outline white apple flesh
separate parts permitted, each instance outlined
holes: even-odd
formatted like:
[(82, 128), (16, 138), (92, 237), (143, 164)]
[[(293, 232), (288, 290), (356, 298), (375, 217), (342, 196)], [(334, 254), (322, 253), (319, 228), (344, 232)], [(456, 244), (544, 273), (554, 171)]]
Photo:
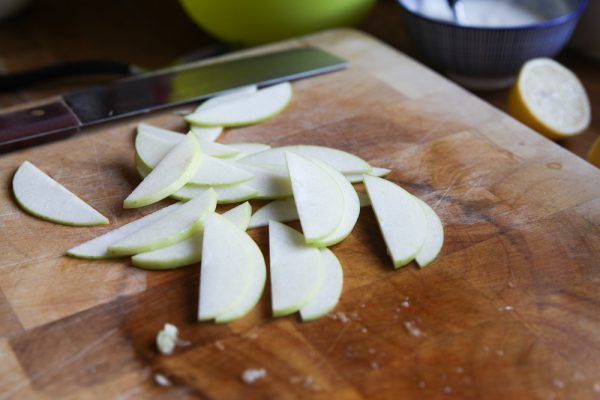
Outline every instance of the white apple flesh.
[(201, 195), (209, 190), (214, 190), (216, 194), (218, 204), (226, 204), (235, 203), (252, 199), (257, 197), (258, 191), (252, 187), (245, 184), (234, 184), (236, 185), (206, 187), (194, 186), (187, 185), (172, 195), (171, 197), (177, 200), (184, 201), (188, 201)]
[(179, 190), (188, 182), (200, 165), (201, 159), (201, 153), (199, 145), (194, 134), (190, 133), (181, 142), (174, 146), (156, 166), (142, 181), (125, 200), (123, 204), (124, 208), (137, 208), (157, 202), (169, 196)]
[(249, 125), (265, 121), (280, 113), (290, 102), (292, 95), (292, 88), (290, 84), (286, 82), (261, 89), (254, 93), (246, 95), (240, 95), (238, 98), (208, 107), (200, 108), (193, 113), (186, 116), (185, 119), (191, 124), (202, 126), (238, 126)]
[(312, 300), (300, 309), (300, 314), (303, 321), (308, 321), (316, 319), (323, 316), (331, 311), (335, 307), (338, 302), (342, 292), (343, 282), (343, 272), (342, 267), (338, 259), (332, 251), (323, 247), (320, 251), (323, 258), (324, 272), (324, 279), (320, 288)]
[[(136, 151), (148, 167), (153, 168), (166, 154), (170, 149), (181, 141), (186, 136), (183, 134), (143, 123), (138, 124), (135, 146)], [(201, 131), (197, 129), (193, 129), (192, 131), (198, 140), (203, 154), (205, 154), (216, 157), (231, 157), (237, 155), (238, 151), (227, 146), (210, 140), (217, 132), (211, 132)], [(221, 127), (213, 128), (200, 128), (204, 130), (211, 130), (222, 131)]]
[(277, 147), (244, 157), (239, 162), (247, 164), (258, 165), (286, 165), (286, 152), (292, 152), (307, 157), (313, 157), (325, 162), (344, 174), (367, 174), (371, 172), (372, 168), (366, 161), (352, 154), (338, 149), (327, 147), (311, 145), (292, 145), (288, 146)]
[(272, 307), (274, 316), (283, 316), (296, 312), (312, 300), (321, 287), (325, 274), (322, 255), (318, 249), (306, 245), (304, 236), (299, 232), (285, 225), (272, 220), (269, 224), (269, 240)]
[(208, 212), (214, 211), (216, 207), (216, 195), (213, 190), (208, 190), (205, 194), (191, 200), (165, 216), (115, 243), (109, 247), (109, 252), (116, 255), (130, 255), (149, 251), (164, 247), (181, 241), (200, 232), (203, 226), (203, 217)]
[(298, 219), (298, 214), (295, 202), (293, 198), (283, 199), (272, 201), (259, 209), (252, 215), (249, 226), (249, 229), (267, 226), (271, 220), (282, 222), (294, 221)]
[[(384, 168), (376, 167), (372, 167), (371, 171), (368, 175), (379, 177), (382, 177), (388, 175), (391, 171), (392, 170)], [(346, 179), (350, 182), (352, 183), (356, 183), (363, 182), (363, 175), (365, 174), (345, 174)]]
[[(141, 268), (152, 270), (160, 270), (177, 268), (195, 263), (200, 262), (202, 255), (203, 231), (185, 240), (168, 246), (151, 251), (137, 254), (132, 257), (132, 264)], [(251, 214), (251, 208), (250, 203), (246, 202), (222, 214), (226, 218), (243, 231), (247, 228)]]
[(344, 240), (352, 231), (358, 219), (360, 212), (360, 202), (356, 191), (352, 185), (342, 174), (332, 167), (316, 158), (312, 158), (313, 162), (327, 172), (335, 181), (341, 191), (343, 198), (343, 212), (341, 221), (333, 231), (325, 237), (312, 244), (313, 246), (322, 247), (332, 246)]
[(288, 151), (286, 158), (297, 210), (304, 235), (308, 244), (316, 243), (331, 233), (340, 225), (345, 211), (344, 196), (337, 182), (321, 167), (309, 159)]
[(216, 323), (227, 323), (240, 318), (247, 314), (257, 303), (263, 293), (266, 281), (266, 267), (264, 257), (260, 249), (254, 241), (248, 234), (244, 232), (244, 243), (250, 258), (250, 265), (252, 269), (252, 276), (250, 285), (242, 299), (229, 309), (223, 313), (215, 317)]
[(228, 143), (227, 146), (238, 151), (238, 154), (230, 158), (230, 159), (234, 160), (238, 160), (253, 154), (270, 149), (272, 147), (266, 144), (256, 143)]
[(24, 161), (13, 176), (12, 187), (15, 198), (20, 206), (30, 214), (45, 220), (61, 224), (77, 226), (88, 226), (108, 224), (109, 220), (70, 191), (47, 175), (30, 162)]
[(427, 233), (427, 221), (425, 213), (413, 195), (394, 183), (381, 178), (364, 175), (364, 182), (377, 220), (395, 268), (405, 265), (414, 259), (423, 246)]
[(256, 85), (250, 85), (242, 87), (217, 95), (203, 102), (198, 106), (194, 112), (198, 112), (212, 108), (232, 101), (237, 100), (257, 92), (258, 89)]
[(151, 223), (161, 218), (181, 206), (181, 203), (176, 203), (145, 216), (95, 238), (72, 248), (67, 251), (67, 255), (74, 257), (88, 259), (104, 259), (113, 258), (118, 256), (109, 252), (108, 247), (139, 230)]
[(423, 200), (416, 198), (418, 203), (420, 204), (424, 211), (426, 216), (428, 229), (426, 238), (422, 248), (420, 250), (416, 256), (415, 260), (421, 268), (425, 267), (431, 263), (439, 254), (443, 245), (444, 237), (443, 225), (440, 219), (433, 209), (425, 202)]
[(202, 260), (200, 276), (200, 294), (198, 312), (198, 319), (202, 321), (212, 319), (234, 307), (243, 298), (251, 285), (253, 269), (251, 263), (252, 257), (245, 242), (244, 233), (224, 217), (215, 213), (208, 213), (205, 218), (204, 237), (202, 247)]

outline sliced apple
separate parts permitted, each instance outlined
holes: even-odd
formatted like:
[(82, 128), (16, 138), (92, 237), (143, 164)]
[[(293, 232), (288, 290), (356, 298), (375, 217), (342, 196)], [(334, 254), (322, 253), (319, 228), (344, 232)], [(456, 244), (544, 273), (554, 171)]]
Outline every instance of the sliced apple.
[(444, 238), (443, 224), (438, 216), (432, 208), (427, 203), (420, 199), (415, 197), (417, 201), (423, 209), (425, 213), (427, 221), (427, 235), (423, 246), (418, 253), (415, 259), (418, 265), (422, 268), (430, 264), (438, 255), (441, 250), (443, 244)]
[(244, 233), (224, 217), (215, 213), (208, 213), (205, 218), (204, 237), (202, 247), (202, 260), (200, 278), (200, 295), (198, 311), (198, 320), (205, 320), (212, 319), (226, 312), (243, 299), (251, 284), (253, 269), (251, 263), (252, 257), (249, 253)]
[(299, 217), (293, 197), (288, 199), (282, 199), (273, 201), (258, 209), (252, 216), (249, 224), (249, 228), (256, 228), (268, 225), (270, 220), (282, 222), (296, 221)]
[[(183, 134), (154, 126), (142, 123), (138, 125), (135, 143), (136, 153), (148, 168), (153, 168), (162, 159), (171, 148), (183, 140), (186, 134)], [(211, 141), (203, 135), (199, 135), (196, 131), (192, 131), (198, 140), (202, 153), (215, 157), (231, 157), (237, 155), (238, 151), (225, 145)]]
[(187, 185), (171, 196), (173, 198), (182, 201), (188, 201), (203, 194), (210, 189), (214, 190), (216, 194), (218, 204), (224, 204), (235, 203), (248, 200), (257, 197), (258, 191), (252, 187), (245, 184), (235, 184), (237, 185), (223, 186), (216, 186), (211, 188), (207, 187), (196, 187)]
[(304, 235), (308, 244), (312, 244), (317, 242), (333, 232), (341, 223), (345, 210), (344, 196), (337, 182), (328, 172), (311, 160), (303, 156), (288, 151), (286, 158), (297, 210)]
[[(203, 155), (201, 164), (192, 177), (185, 186), (171, 197), (181, 200), (186, 200), (195, 196), (184, 196), (184, 193), (189, 192), (194, 193), (194, 190), (185, 190), (191, 188), (198, 187), (202, 188), (212, 186), (216, 189), (219, 187), (228, 187), (253, 180), (255, 176), (246, 167), (240, 168), (232, 162), (218, 159), (207, 155)], [(147, 176), (152, 170), (142, 161), (140, 157), (136, 154), (135, 162), (138, 173), (143, 177)], [(248, 198), (237, 198), (224, 194), (228, 191), (224, 191), (222, 198), (232, 198), (236, 201), (245, 200)], [(248, 190), (243, 190), (243, 196), (248, 196)], [(256, 192), (258, 196), (258, 190), (252, 190), (252, 193)], [(262, 180), (257, 181), (262, 183)], [(184, 199), (181, 197), (188, 197)]]
[(198, 106), (194, 112), (198, 112), (202, 110), (206, 110), (232, 101), (237, 100), (257, 92), (258, 89), (256, 85), (249, 85), (243, 87), (237, 88), (219, 95), (213, 97), (203, 102)]
[(352, 231), (358, 219), (360, 212), (360, 202), (356, 191), (350, 182), (342, 174), (332, 167), (316, 158), (312, 158), (313, 162), (327, 172), (335, 181), (341, 191), (343, 198), (343, 212), (341, 221), (335, 229), (330, 234), (312, 244), (317, 247), (325, 247), (334, 245), (345, 239)]
[(109, 246), (109, 252), (116, 255), (130, 255), (150, 251), (176, 243), (188, 238), (193, 235), (200, 232), (203, 226), (203, 218), (205, 214), (210, 211), (214, 211), (216, 207), (216, 195), (214, 191), (209, 190), (202, 195), (191, 200), (167, 215)]
[(15, 199), (22, 209), (35, 216), (46, 220), (66, 225), (81, 226), (88, 226), (108, 224), (109, 220), (74, 194), (29, 162), (25, 160), (17, 170), (13, 178), (12, 186)]
[(371, 172), (372, 168), (366, 161), (350, 153), (334, 148), (311, 145), (293, 145), (274, 148), (250, 155), (241, 159), (239, 162), (247, 164), (260, 165), (285, 165), (285, 153), (292, 152), (307, 157), (313, 157), (325, 162), (344, 174), (367, 174)]
[(303, 321), (308, 321), (316, 319), (323, 316), (331, 311), (335, 307), (338, 302), (342, 292), (343, 282), (343, 269), (338, 259), (332, 251), (323, 247), (320, 251), (323, 259), (324, 271), (324, 279), (320, 288), (312, 300), (300, 309), (300, 314)]
[[(271, 201), (259, 209), (252, 215), (248, 228), (250, 229), (267, 226), (270, 220), (281, 222), (288, 222), (298, 220), (299, 218), (297, 211), (295, 202), (293, 198), (288, 198)], [(356, 192), (361, 207), (370, 206), (371, 204), (370, 200), (367, 194), (363, 192)]]
[(221, 214), (233, 223), (233, 224), (241, 230), (244, 231), (248, 228), (252, 213), (252, 208), (249, 202), (245, 202)]
[(237, 164), (244, 167), (246, 172), (251, 173), (255, 178), (245, 183), (258, 191), (257, 198), (260, 199), (278, 199), (292, 196), (292, 188), (288, 172), (286, 166), (256, 166)]
[[(191, 127), (190, 129), (199, 139), (201, 143), (205, 141), (215, 142), (222, 133), (224, 129), (221, 127)], [(232, 156), (233, 154), (229, 155), (227, 156)]]
[(159, 201), (169, 196), (179, 190), (188, 182), (200, 165), (201, 159), (201, 151), (194, 133), (190, 133), (179, 143), (170, 150), (165, 156), (124, 201), (123, 208), (133, 208), (145, 206)]
[(151, 223), (161, 218), (181, 206), (181, 203), (176, 203), (145, 216), (95, 238), (72, 248), (67, 251), (67, 255), (74, 257), (88, 259), (106, 259), (113, 258), (118, 256), (109, 252), (108, 247), (113, 244), (130, 235)]
[(218, 323), (227, 323), (240, 318), (247, 314), (257, 303), (261, 296), (264, 290), (266, 281), (266, 269), (264, 257), (260, 249), (254, 241), (248, 234), (244, 232), (244, 244), (250, 257), (250, 263), (252, 270), (252, 276), (250, 285), (247, 291), (241, 300), (228, 310), (223, 313), (216, 316), (215, 321)]
[(413, 195), (394, 183), (381, 178), (365, 175), (364, 183), (371, 201), (374, 212), (395, 268), (405, 265), (415, 258), (423, 246), (427, 235), (427, 221), (425, 213)]
[[(392, 170), (384, 168), (376, 167), (372, 167), (371, 171), (368, 175), (379, 177), (382, 177), (388, 175), (391, 171)], [(363, 174), (345, 174), (345, 176), (348, 181), (352, 183), (356, 183), (364, 181), (363, 180)]]
[[(132, 264), (139, 267), (152, 270), (160, 270), (177, 268), (195, 263), (201, 261), (202, 253), (203, 231), (180, 242), (152, 251), (137, 254), (131, 258)], [(250, 203), (246, 202), (222, 214), (226, 218), (243, 231), (247, 228), (251, 214), (251, 208)]]
[(280, 113), (290, 102), (292, 95), (292, 86), (287, 82), (261, 89), (254, 93), (247, 95), (241, 95), (236, 99), (212, 106), (198, 109), (193, 113), (184, 117), (190, 124), (202, 126), (239, 126), (255, 124), (269, 119)]
[(238, 160), (247, 156), (267, 150), (272, 147), (266, 144), (256, 143), (228, 143), (227, 146), (234, 149), (239, 151), (238, 154), (230, 158), (230, 159), (234, 160)]
[(188, 185), (195, 186), (225, 186), (247, 182), (255, 178), (254, 174), (244, 169), (238, 167), (234, 163), (209, 156), (204, 156), (202, 163), (193, 176), (189, 180)]
[(322, 255), (318, 249), (306, 245), (304, 236), (299, 232), (285, 225), (275, 221), (269, 221), (269, 241), (272, 307), (274, 316), (283, 316), (296, 312), (311, 301), (321, 287), (325, 274)]

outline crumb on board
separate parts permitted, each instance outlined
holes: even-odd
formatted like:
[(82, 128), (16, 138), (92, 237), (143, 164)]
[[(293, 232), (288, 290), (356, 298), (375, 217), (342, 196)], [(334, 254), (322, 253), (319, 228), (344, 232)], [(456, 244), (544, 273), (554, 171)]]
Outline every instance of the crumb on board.
[(404, 324), (405, 329), (406, 329), (410, 336), (418, 337), (422, 336), (422, 331), (417, 327), (415, 322), (413, 321), (405, 321)]
[(157, 372), (154, 376), (154, 379), (157, 384), (161, 386), (171, 386), (172, 384), (171, 382), (167, 377), (162, 374), (158, 373)]
[(225, 346), (221, 341), (216, 341), (214, 344), (216, 348), (220, 351), (224, 351), (226, 347)]
[(263, 368), (258, 369), (250, 368), (244, 371), (241, 376), (242, 381), (247, 384), (251, 384), (255, 382), (256, 380), (264, 378), (266, 375), (266, 370)]
[(177, 327), (169, 323), (166, 323), (161, 331), (157, 334), (156, 341), (156, 345), (161, 354), (169, 355), (173, 352), (178, 340), (178, 331)]

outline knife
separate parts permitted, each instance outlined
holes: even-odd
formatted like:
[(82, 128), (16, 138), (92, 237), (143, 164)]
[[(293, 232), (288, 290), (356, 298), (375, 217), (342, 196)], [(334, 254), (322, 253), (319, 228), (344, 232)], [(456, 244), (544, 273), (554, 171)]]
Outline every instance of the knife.
[(75, 134), (82, 128), (102, 123), (204, 99), (247, 85), (266, 86), (285, 81), (295, 80), (342, 69), (348, 66), (347, 61), (317, 48), (304, 47), (204, 65), (189, 64), (123, 79), (108, 85), (93, 87), (61, 95), (41, 105), (7, 113), (0, 114), (0, 153), (21, 147), (55, 140)]

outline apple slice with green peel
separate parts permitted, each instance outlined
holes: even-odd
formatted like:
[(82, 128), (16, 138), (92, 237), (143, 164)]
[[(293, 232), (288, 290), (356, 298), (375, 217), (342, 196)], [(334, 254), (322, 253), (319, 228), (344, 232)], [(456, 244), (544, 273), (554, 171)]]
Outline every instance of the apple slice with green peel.
[[(391, 171), (392, 170), (384, 168), (376, 167), (372, 167), (371, 171), (368, 175), (379, 177), (382, 177), (388, 175)], [(346, 179), (350, 182), (353, 183), (358, 183), (363, 181), (363, 174), (345, 174)]]
[(224, 127), (250, 125), (265, 121), (279, 114), (290, 102), (292, 95), (292, 86), (287, 82), (261, 89), (254, 93), (247, 95), (240, 95), (238, 98), (215, 105), (198, 109), (195, 112), (184, 117), (190, 124), (202, 126), (226, 126)]
[(116, 255), (130, 255), (149, 251), (164, 247), (181, 241), (200, 232), (203, 226), (203, 218), (206, 213), (215, 210), (216, 206), (216, 193), (209, 189), (206, 193), (189, 201), (160, 219), (150, 224), (128, 236), (109, 246), (109, 252)]
[(223, 213), (222, 215), (232, 222), (238, 228), (243, 231), (246, 231), (248, 228), (252, 213), (252, 208), (249, 202), (245, 202)]
[[(295, 202), (293, 198), (288, 198), (271, 201), (259, 209), (252, 215), (248, 228), (251, 229), (267, 226), (270, 220), (281, 222), (288, 222), (298, 220), (299, 218), (297, 211)], [(363, 192), (356, 192), (361, 207), (369, 206), (371, 205), (370, 200), (367, 194)]]
[(228, 102), (242, 98), (254, 93), (256, 93), (258, 89), (256, 85), (250, 85), (234, 89), (208, 99), (199, 105), (194, 112), (198, 112), (202, 110), (206, 110), (216, 106), (224, 104)]
[(292, 188), (288, 172), (286, 166), (254, 166), (238, 164), (248, 172), (252, 174), (255, 178), (245, 183), (258, 191), (256, 199), (278, 199), (292, 196)]
[(405, 265), (415, 258), (423, 246), (426, 238), (428, 229), (426, 215), (414, 196), (399, 186), (382, 178), (365, 175), (364, 183), (371, 201), (374, 212), (395, 268)]
[(239, 153), (228, 159), (234, 160), (238, 160), (253, 154), (261, 152), (270, 149), (271, 147), (270, 145), (258, 143), (228, 143), (227, 146), (234, 149), (239, 151)]
[(119, 257), (107, 251), (108, 247), (113, 244), (130, 235), (151, 223), (161, 218), (181, 206), (181, 203), (176, 203), (161, 209), (104, 234), (72, 248), (67, 251), (67, 255), (78, 258), (89, 259), (106, 259)]
[(335, 179), (325, 170), (310, 159), (288, 151), (286, 158), (293, 191), (293, 195), (304, 235), (308, 244), (315, 243), (332, 233), (341, 223), (345, 210), (345, 202), (343, 193)]
[(426, 216), (428, 229), (427, 230), (427, 235), (423, 246), (418, 253), (415, 259), (420, 268), (427, 267), (438, 255), (442, 247), (444, 239), (444, 234), (443, 225), (440, 219), (433, 209), (424, 201), (415, 197), (417, 201), (423, 209)]
[(171, 196), (174, 199), (182, 201), (188, 201), (201, 195), (210, 189), (214, 190), (216, 194), (218, 204), (227, 204), (240, 202), (255, 198), (259, 195), (257, 190), (245, 184), (235, 184), (237, 185), (208, 187), (196, 187), (187, 185)]
[(341, 295), (343, 286), (343, 269), (338, 259), (332, 251), (323, 247), (320, 251), (323, 259), (324, 271), (324, 280), (319, 290), (311, 301), (300, 309), (300, 314), (303, 321), (308, 321), (316, 319), (323, 316), (331, 311), (337, 304)]
[(215, 142), (222, 133), (224, 129), (221, 127), (191, 127), (190, 129), (199, 139), (201, 143), (205, 141)]
[(247, 164), (260, 165), (285, 165), (285, 153), (292, 152), (307, 157), (313, 157), (325, 162), (344, 174), (367, 174), (371, 172), (372, 168), (366, 161), (352, 154), (338, 149), (327, 147), (311, 145), (292, 145), (273, 148), (244, 157), (239, 162)]
[[(180, 200), (188, 200), (194, 196), (193, 193), (200, 193), (210, 186), (214, 187), (217, 191), (218, 197), (231, 202), (246, 200), (258, 196), (258, 191), (254, 189), (241, 190), (236, 192), (225, 189), (254, 179), (254, 175), (246, 170), (246, 168), (240, 168), (231, 162), (225, 161), (205, 155), (202, 158), (202, 163), (188, 183), (170, 197)], [(138, 172), (142, 178), (146, 176), (153, 170), (146, 165), (136, 153), (135, 164)], [(222, 191), (217, 190), (219, 187), (224, 187)], [(200, 187), (197, 191), (193, 189)]]
[(264, 257), (260, 249), (254, 241), (248, 234), (244, 232), (244, 243), (250, 256), (250, 265), (252, 269), (252, 276), (250, 285), (244, 297), (232, 307), (223, 313), (215, 317), (215, 322), (220, 323), (227, 323), (240, 318), (247, 314), (257, 303), (261, 296), (264, 290), (266, 281), (266, 267)]
[(304, 236), (299, 232), (285, 225), (275, 221), (269, 221), (269, 241), (272, 307), (274, 316), (284, 316), (295, 312), (299, 310), (311, 301), (319, 290), (325, 277), (324, 262), (320, 250), (306, 245)]
[(188, 183), (191, 186), (225, 186), (247, 182), (254, 179), (255, 175), (245, 169), (240, 168), (232, 162), (204, 155), (202, 163)]
[[(157, 270), (172, 269), (200, 262), (202, 255), (203, 231), (182, 241), (156, 250), (137, 254), (131, 258), (132, 264), (141, 268), (152, 270)], [(222, 214), (226, 218), (236, 225), (239, 229), (244, 230), (247, 228), (251, 214), (251, 208), (250, 203), (246, 202)]]
[(313, 162), (327, 172), (335, 181), (342, 193), (344, 202), (342, 219), (338, 226), (329, 234), (325, 237), (311, 244), (317, 247), (323, 247), (332, 246), (344, 240), (352, 231), (358, 219), (360, 212), (360, 202), (356, 191), (350, 182), (342, 174), (332, 167), (316, 158), (312, 158)]
[(295, 203), (293, 198), (288, 199), (282, 199), (273, 201), (258, 209), (252, 216), (250, 220), (249, 227), (250, 229), (269, 225), (270, 220), (281, 222), (287, 222), (299, 219)]
[(14, 195), (19, 206), (30, 214), (48, 221), (75, 226), (88, 226), (108, 224), (109, 220), (89, 205), (28, 161), (24, 161), (17, 170), (13, 178), (12, 185)]
[(198, 311), (198, 319), (202, 321), (212, 319), (226, 312), (237, 304), (243, 299), (251, 284), (253, 276), (252, 257), (248, 250), (245, 234), (226, 218), (216, 213), (208, 213), (205, 218), (204, 237), (202, 247), (202, 259), (200, 277), (200, 295)]
[(159, 201), (169, 196), (179, 190), (188, 182), (200, 165), (201, 159), (201, 151), (194, 133), (187, 134), (185, 139), (171, 149), (152, 171), (148, 174), (130, 195), (125, 199), (123, 204), (124, 208), (133, 208), (145, 206)]
[[(183, 140), (185, 134), (180, 133), (157, 127), (147, 124), (139, 123), (135, 143), (136, 152), (147, 167), (153, 168), (166, 154), (171, 148)], [(206, 154), (215, 157), (231, 157), (237, 155), (238, 151), (222, 144), (211, 141), (204, 136), (192, 131), (198, 140), (203, 154)]]

